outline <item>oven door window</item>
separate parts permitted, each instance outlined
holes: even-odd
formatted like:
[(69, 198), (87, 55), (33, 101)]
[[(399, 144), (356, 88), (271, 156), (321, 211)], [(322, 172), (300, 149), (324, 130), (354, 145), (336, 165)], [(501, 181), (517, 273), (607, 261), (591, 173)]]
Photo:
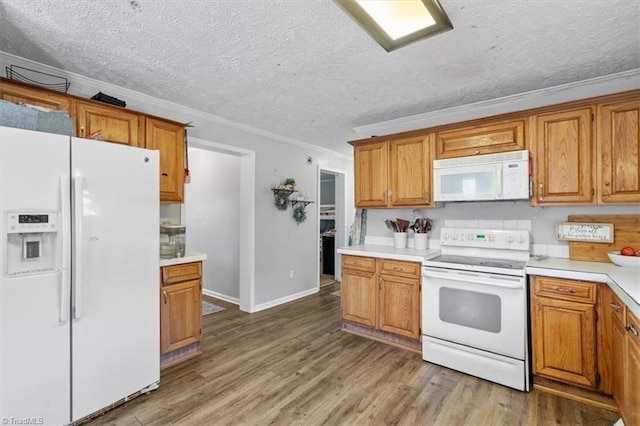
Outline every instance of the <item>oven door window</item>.
[(440, 320), (446, 323), (454, 324), (494, 333), (501, 333), (502, 315), (501, 300), (498, 295), (466, 290), (456, 289), (442, 286), (439, 290), (439, 314)]

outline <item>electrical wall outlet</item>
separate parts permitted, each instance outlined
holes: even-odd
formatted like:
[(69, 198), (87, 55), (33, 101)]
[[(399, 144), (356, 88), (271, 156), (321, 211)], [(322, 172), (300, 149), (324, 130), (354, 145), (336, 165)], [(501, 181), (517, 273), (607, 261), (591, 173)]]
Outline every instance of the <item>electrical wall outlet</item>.
[(294, 279), (294, 270), (290, 270), (289, 277), (290, 279)]

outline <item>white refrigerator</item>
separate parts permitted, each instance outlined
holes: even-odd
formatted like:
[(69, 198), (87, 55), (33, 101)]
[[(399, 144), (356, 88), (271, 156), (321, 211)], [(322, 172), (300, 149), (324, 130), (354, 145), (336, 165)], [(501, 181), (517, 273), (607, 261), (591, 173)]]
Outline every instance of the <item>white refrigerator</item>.
[(135, 394), (155, 389), (159, 382), (159, 155), (157, 151), (0, 126), (0, 255), (1, 273), (0, 298), (0, 419), (7, 419), (8, 424), (27, 424), (65, 424), (72, 423)]

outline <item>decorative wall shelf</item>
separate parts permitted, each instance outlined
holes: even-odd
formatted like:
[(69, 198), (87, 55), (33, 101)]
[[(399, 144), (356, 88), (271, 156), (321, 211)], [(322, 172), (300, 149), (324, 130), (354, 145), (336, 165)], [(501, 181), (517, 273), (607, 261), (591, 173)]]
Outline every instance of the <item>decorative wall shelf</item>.
[(298, 204), (302, 204), (305, 208), (308, 204), (314, 203), (314, 201), (304, 200), (295, 200), (291, 199), (289, 200), (292, 206), (293, 207), (294, 207)]

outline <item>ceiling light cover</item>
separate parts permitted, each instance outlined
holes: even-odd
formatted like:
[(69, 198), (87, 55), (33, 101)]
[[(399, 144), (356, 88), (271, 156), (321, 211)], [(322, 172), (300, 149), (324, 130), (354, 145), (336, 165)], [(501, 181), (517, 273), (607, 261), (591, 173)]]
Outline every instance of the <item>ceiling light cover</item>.
[(453, 28), (452, 24), (437, 0), (332, 0), (354, 20), (375, 40), (387, 51), (392, 51), (416, 41), (447, 31)]

